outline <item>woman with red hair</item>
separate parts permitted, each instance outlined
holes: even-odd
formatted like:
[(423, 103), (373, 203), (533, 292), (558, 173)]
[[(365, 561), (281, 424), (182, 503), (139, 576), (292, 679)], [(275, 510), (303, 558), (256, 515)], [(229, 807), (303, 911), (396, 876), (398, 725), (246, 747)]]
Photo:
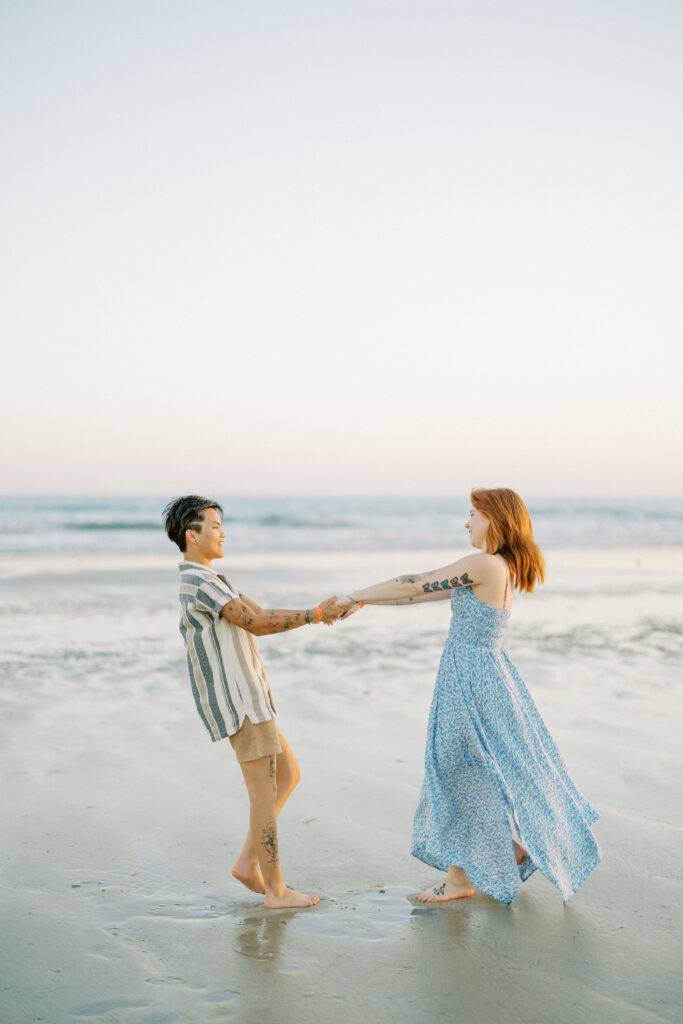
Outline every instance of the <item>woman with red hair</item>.
[(522, 499), (512, 489), (479, 489), (471, 492), (472, 505), (466, 526), (472, 546), (479, 550), (439, 570), (403, 576), (349, 594), (347, 615), (365, 604), (400, 605), (451, 598), (453, 614), (438, 673), (429, 718), (425, 758), (425, 775), (414, 820), (412, 852), (419, 860), (447, 873), (445, 879), (416, 896), (423, 902), (444, 902), (473, 895), (475, 885), (495, 900), (510, 903), (522, 882), (538, 869), (557, 886), (566, 902), (600, 861), (600, 852), (590, 827), (599, 817), (575, 785), (522, 679), (503, 646), (514, 588), (529, 592), (544, 579), (544, 559), (534, 540), (530, 515)]

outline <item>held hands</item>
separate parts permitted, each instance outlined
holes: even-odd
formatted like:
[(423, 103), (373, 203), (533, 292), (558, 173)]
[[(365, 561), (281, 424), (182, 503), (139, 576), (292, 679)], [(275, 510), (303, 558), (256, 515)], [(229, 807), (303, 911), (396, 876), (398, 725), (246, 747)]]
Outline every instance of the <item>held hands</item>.
[(344, 612), (341, 619), (346, 619), (357, 612), (363, 605), (363, 603), (355, 601), (348, 595), (338, 599), (339, 605), (344, 608)]
[(322, 613), (322, 621), (329, 626), (342, 617), (345, 609), (339, 605), (337, 597), (333, 596), (320, 603), (319, 607)]
[(329, 626), (341, 618), (347, 618), (362, 606), (358, 603), (354, 602), (349, 596), (340, 597), (334, 596), (319, 604), (322, 614), (322, 621)]

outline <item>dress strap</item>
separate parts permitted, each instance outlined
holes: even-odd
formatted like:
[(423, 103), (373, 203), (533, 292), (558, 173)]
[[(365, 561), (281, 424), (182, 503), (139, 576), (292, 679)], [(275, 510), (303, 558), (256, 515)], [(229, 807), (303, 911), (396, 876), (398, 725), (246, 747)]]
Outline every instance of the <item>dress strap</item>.
[(503, 607), (506, 607), (508, 589), (509, 579), (509, 572), (506, 566), (506, 583), (504, 597), (504, 602)]

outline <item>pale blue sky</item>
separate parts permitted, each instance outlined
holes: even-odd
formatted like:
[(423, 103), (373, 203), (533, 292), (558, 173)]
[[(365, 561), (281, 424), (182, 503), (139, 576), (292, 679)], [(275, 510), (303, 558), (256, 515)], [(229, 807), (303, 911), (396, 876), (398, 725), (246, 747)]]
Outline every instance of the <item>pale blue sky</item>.
[(473, 484), (512, 486), (536, 494), (681, 494), (681, 251), (683, 156), (683, 9), (679, 3), (384, 2), (62, 3), (4, 3), (0, 12), (2, 281), (3, 401), (0, 411), (2, 491), (308, 493), (463, 493)]

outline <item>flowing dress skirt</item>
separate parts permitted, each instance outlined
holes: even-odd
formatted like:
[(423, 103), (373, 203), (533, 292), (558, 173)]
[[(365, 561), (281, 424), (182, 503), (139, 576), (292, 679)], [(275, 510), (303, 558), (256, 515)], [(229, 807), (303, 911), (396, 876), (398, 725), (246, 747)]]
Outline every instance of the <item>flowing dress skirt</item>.
[[(522, 882), (538, 869), (558, 887), (565, 901), (573, 895), (602, 857), (590, 827), (600, 817), (575, 785), (521, 677), (501, 644), (509, 613), (480, 602), (468, 587), (452, 593), (453, 619), (437, 677), (428, 723), (424, 779), (414, 819), (412, 854), (423, 862), (445, 872), (451, 864), (464, 868), (473, 884), (497, 901), (510, 903)], [(519, 868), (514, 861), (513, 835), (529, 854)]]

